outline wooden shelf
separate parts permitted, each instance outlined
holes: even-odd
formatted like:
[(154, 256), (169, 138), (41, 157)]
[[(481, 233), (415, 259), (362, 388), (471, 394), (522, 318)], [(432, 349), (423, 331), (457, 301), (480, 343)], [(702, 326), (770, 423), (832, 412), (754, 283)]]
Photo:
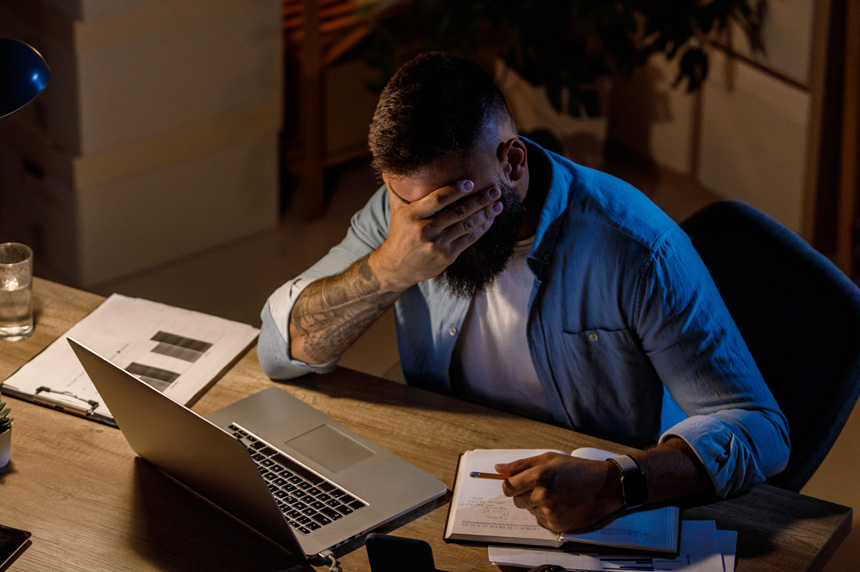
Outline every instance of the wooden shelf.
[(355, 12), (366, 0), (283, 0), (282, 14), (286, 49), (294, 52), (300, 64), (297, 80), (302, 164), (298, 188), (302, 217), (314, 218), (322, 214), (325, 207), (323, 170), (341, 158), (327, 156), (325, 150), (325, 115), (323, 101), (325, 96), (323, 77), (324, 71), (365, 38), (370, 32), (369, 24), (355, 16)]
[(307, 26), (311, 19), (316, 19), (318, 23), (317, 45), (310, 48), (318, 50), (320, 62), (323, 67), (331, 65), (368, 35), (371, 27), (365, 22), (355, 17), (355, 11), (361, 6), (358, 2), (351, 0), (323, 0), (316, 6), (318, 11), (315, 17), (306, 18), (303, 0), (283, 0), (283, 23), (286, 43), (288, 48), (294, 50), (301, 55), (305, 47), (305, 40), (313, 35), (308, 33)]

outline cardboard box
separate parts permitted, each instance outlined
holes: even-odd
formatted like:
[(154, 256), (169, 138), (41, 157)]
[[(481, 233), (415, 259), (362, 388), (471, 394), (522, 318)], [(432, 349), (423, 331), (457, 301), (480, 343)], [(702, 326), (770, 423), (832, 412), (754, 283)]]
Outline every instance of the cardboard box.
[[(77, 156), (97, 153), (198, 123), (282, 97), (283, 65), (280, 0), (156, 0), (145, 2), (128, 0), (118, 3), (129, 10), (122, 12), (96, 12), (110, 15), (91, 21), (76, 20), (56, 6), (57, 1), (0, 2), (0, 36), (20, 38), (41, 51), (53, 73), (45, 92), (15, 115), (33, 124)], [(68, 1), (62, 4), (81, 7), (84, 16), (92, 6), (104, 4)], [(281, 115), (273, 119), (272, 129), (281, 127)]]
[(157, 3), (156, 0), (46, 0), (46, 4), (59, 10), (69, 18), (89, 22), (103, 18), (131, 11), (145, 5)]
[(279, 177), (279, 153), (278, 132), (267, 127), (264, 117), (254, 123), (252, 113), (244, 113), (192, 130), (180, 130), (120, 153), (77, 158), (22, 122), (0, 125), (0, 227), (4, 238), (27, 243), (34, 248), (38, 275), (81, 287), (90, 287), (275, 227), (278, 223)]

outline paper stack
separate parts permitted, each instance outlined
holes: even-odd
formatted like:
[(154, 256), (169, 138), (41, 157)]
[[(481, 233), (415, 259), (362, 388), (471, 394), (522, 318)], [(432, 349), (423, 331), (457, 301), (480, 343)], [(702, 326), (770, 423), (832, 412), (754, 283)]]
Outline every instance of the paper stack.
[(715, 521), (700, 521), (682, 520), (680, 550), (677, 557), (629, 554), (616, 556), (600, 554), (574, 554), (557, 550), (533, 549), (525, 549), (497, 546), (489, 546), (489, 561), (496, 566), (515, 566), (529, 568), (546, 564), (554, 564), (564, 566), (567, 570), (586, 571), (629, 570), (644, 571), (673, 571), (680, 570), (694, 572), (732, 572), (735, 567), (737, 532), (717, 530)]

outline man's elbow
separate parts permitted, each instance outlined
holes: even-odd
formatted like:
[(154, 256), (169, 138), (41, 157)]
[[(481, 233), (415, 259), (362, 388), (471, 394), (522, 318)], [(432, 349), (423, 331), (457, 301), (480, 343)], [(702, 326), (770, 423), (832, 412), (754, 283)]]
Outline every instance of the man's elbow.
[(309, 372), (292, 364), (287, 356), (273, 356), (258, 352), (259, 361), (263, 372), (271, 379), (275, 381), (284, 381), (298, 377)]
[(791, 446), (788, 422), (784, 415), (780, 414), (779, 418), (773, 421), (776, 427), (775, 431), (776, 435), (771, 445), (773, 452), (773, 457), (774, 461), (767, 476), (769, 477), (782, 472), (787, 466), (791, 450)]
[(263, 372), (270, 378), (277, 381), (292, 379), (304, 375), (307, 371), (293, 364), (290, 358), (288, 345), (271, 322), (264, 320), (258, 340), (258, 359)]
[(765, 479), (781, 473), (787, 466), (791, 449), (788, 422), (782, 412), (775, 408), (764, 412), (758, 419), (757, 439), (751, 446), (758, 470)]

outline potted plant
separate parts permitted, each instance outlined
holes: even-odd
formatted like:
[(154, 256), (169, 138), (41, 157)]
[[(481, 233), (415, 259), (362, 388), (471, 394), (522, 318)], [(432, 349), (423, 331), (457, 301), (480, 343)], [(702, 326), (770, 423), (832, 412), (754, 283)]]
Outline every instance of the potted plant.
[(475, 58), (491, 71), (504, 91), (506, 81), (523, 82), (542, 92), (548, 104), (556, 113), (585, 118), (605, 115), (607, 101), (606, 80), (617, 74), (628, 75), (651, 58), (658, 55), (677, 62), (676, 86), (684, 84), (687, 91), (696, 91), (708, 73), (707, 46), (714, 41), (731, 47), (731, 30), (743, 30), (754, 52), (763, 52), (762, 31), (766, 0), (619, 0), (608, 2), (589, 0), (380, 0), (365, 4), (359, 11), (370, 20), (374, 29), (368, 62), (381, 70), (382, 85), (403, 61), (422, 50), (440, 50)]
[(10, 408), (6, 408), (6, 403), (2, 401), (2, 394), (0, 394), (0, 468), (5, 467), (9, 463), (11, 444), (11, 431), (13, 418), (9, 418)]

